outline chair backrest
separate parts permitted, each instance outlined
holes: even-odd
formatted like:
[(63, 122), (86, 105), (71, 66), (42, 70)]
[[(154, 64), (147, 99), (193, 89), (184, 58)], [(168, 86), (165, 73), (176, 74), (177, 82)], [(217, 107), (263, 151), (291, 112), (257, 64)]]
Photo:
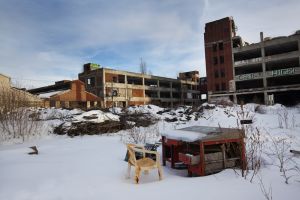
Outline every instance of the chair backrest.
[(136, 165), (136, 158), (134, 149), (133, 149), (135, 145), (131, 144), (127, 144), (127, 148), (129, 155), (129, 157), (128, 162), (133, 165)]

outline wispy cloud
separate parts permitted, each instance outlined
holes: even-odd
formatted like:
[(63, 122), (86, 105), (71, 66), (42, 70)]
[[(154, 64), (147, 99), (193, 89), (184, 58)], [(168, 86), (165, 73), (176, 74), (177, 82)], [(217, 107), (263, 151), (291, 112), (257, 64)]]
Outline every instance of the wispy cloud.
[(128, 0), (113, 0), (109, 1), (93, 0), (83, 1), (79, 0), (67, 1), (60, 0), (42, 1), (37, 0), (25, 1), (11, 0), (0, 2), (0, 72), (7, 74), (18, 79), (30, 79), (39, 81), (27, 81), (26, 85), (45, 85), (52, 81), (63, 79), (74, 79), (82, 69), (82, 65), (86, 62), (95, 62), (105, 66), (131, 71), (138, 71), (139, 59), (143, 57), (152, 73), (157, 75), (175, 77), (178, 72), (188, 70), (200, 70), (200, 75), (205, 76), (204, 44), (203, 40), (204, 26), (206, 22), (229, 16), (234, 16), (241, 35), (252, 41), (258, 40), (259, 31), (263, 31), (267, 34), (288, 34), (298, 28), (297, 20), (290, 20), (299, 18), (300, 2), (293, 0), (281, 1), (277, 0), (264, 2), (256, 0), (252, 1), (190, 0), (154, 0), (150, 1)]

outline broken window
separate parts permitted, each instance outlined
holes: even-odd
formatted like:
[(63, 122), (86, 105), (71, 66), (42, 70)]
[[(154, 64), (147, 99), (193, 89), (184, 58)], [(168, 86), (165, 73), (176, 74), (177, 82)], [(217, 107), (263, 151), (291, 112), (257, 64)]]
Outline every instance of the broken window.
[(90, 77), (92, 78), (88, 78), (87, 81), (88, 86), (94, 87), (95, 85), (95, 77)]
[(216, 52), (217, 50), (217, 44), (213, 44), (213, 52)]
[(220, 63), (223, 64), (224, 62), (224, 56), (220, 56)]
[(223, 83), (221, 85), (221, 90), (224, 91), (226, 90), (226, 85), (227, 84)]
[(219, 73), (218, 70), (215, 70), (215, 78), (218, 78), (219, 77)]
[(221, 69), (221, 77), (225, 77), (225, 73), (224, 69)]
[(217, 45), (219, 46), (219, 50), (223, 50), (223, 42), (221, 42)]
[(217, 65), (218, 63), (218, 58), (217, 57), (213, 57), (213, 61), (214, 65)]

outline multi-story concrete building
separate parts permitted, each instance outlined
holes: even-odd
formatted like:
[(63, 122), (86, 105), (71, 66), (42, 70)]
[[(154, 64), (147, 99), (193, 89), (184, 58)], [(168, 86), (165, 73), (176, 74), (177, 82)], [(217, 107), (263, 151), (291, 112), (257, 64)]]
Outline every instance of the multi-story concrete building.
[[(226, 18), (206, 24), (206, 30), (205, 34), (218, 34), (223, 28), (226, 33), (228, 28), (232, 35), (226, 35), (228, 44), (227, 48), (231, 55), (224, 56), (225, 74), (222, 80), (222, 72), (217, 74), (219, 65), (214, 65), (209, 61), (222, 52), (214, 52), (214, 43), (220, 43), (219, 38), (213, 38), (213, 40), (206, 40), (208, 36), (205, 38), (206, 58), (208, 59), (206, 65), (207, 68), (208, 88), (209, 99), (226, 98), (233, 100), (235, 102), (254, 102), (267, 104), (272, 103), (294, 104), (300, 102), (300, 42), (300, 30), (291, 35), (272, 38), (263, 36), (263, 33), (260, 34), (260, 42), (251, 44), (244, 42), (242, 38), (236, 35), (234, 22), (232, 18)], [(217, 86), (219, 80), (224, 81), (225, 87)], [(212, 87), (215, 83), (215, 88)]]
[(277, 102), (285, 104), (294, 104), (300, 102), (300, 67), (299, 63), (300, 57), (300, 30), (294, 34), (287, 36), (272, 38), (264, 38), (262, 32), (260, 35), (260, 43), (250, 44), (244, 43), (240, 37), (233, 38), (234, 77), (235, 87), (235, 95), (237, 96), (237, 100), (241, 100), (245, 102), (256, 101), (268, 104), (270, 103)]
[(132, 72), (122, 71), (102, 67), (89, 63), (84, 65), (84, 71), (78, 75), (80, 80), (84, 82), (88, 91), (100, 97), (102, 107), (109, 107), (113, 105), (124, 107), (131, 105), (139, 105), (151, 103), (153, 104), (165, 106), (172, 106), (180, 104), (187, 104), (192, 105), (200, 103), (199, 78), (199, 73), (194, 71), (180, 74), (177, 80), (175, 79)]

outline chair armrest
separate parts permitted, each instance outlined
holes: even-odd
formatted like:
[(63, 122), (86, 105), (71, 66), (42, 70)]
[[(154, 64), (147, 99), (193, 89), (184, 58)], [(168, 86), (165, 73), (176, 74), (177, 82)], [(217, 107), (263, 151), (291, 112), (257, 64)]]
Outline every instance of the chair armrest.
[(135, 144), (131, 146), (134, 148), (136, 148), (145, 150), (145, 147), (143, 145), (139, 145)]
[(152, 151), (143, 149), (135, 148), (134, 146), (133, 150), (136, 152), (144, 153), (143, 154), (145, 158), (145, 154), (152, 154), (156, 155), (156, 159), (158, 162), (160, 158), (159, 157), (160, 154), (156, 151)]
[(143, 158), (145, 158), (146, 154), (145, 155), (145, 150), (144, 146), (139, 145), (135, 145), (133, 146), (132, 147), (132, 148), (134, 152), (138, 152), (143, 154)]
[(156, 151), (147, 150), (143, 151), (148, 154), (153, 154), (158, 155), (160, 154)]
[(157, 151), (153, 151), (142, 149), (140, 149), (135, 147), (132, 149), (136, 152), (144, 153), (151, 154), (156, 154), (154, 155), (159, 154)]

